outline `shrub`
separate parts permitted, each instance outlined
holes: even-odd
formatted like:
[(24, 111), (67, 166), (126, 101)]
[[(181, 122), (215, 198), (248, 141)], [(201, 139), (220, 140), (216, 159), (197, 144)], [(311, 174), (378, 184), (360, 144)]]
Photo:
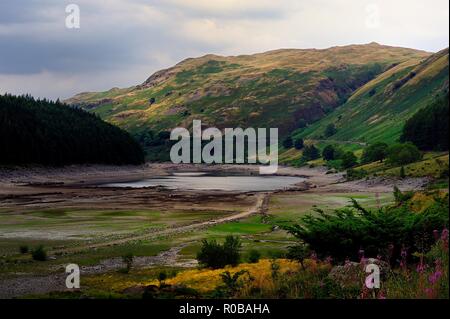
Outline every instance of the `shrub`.
[(283, 141), (283, 147), (287, 149), (292, 148), (293, 146), (293, 141), (291, 136), (286, 137)]
[(357, 159), (353, 152), (349, 152), (351, 151), (344, 153), (344, 155), (342, 157), (342, 164), (341, 164), (344, 169), (350, 168), (356, 165), (357, 163)]
[(385, 143), (379, 142), (371, 145), (370, 145), (363, 150), (362, 158), (361, 159), (362, 163), (368, 163), (378, 161), (382, 162), (386, 157), (387, 153), (388, 145)]
[(214, 269), (222, 268), (229, 264), (234, 266), (238, 264), (240, 260), (240, 255), (241, 243), (238, 237), (231, 236), (227, 236), (223, 245), (219, 244), (216, 240), (207, 241), (206, 239), (202, 241), (202, 246), (200, 250), (197, 255), (197, 259), (199, 262), (201, 264)]
[(158, 274), (159, 287), (160, 286), (161, 288), (164, 284), (164, 282), (167, 278), (167, 273), (163, 271)]
[(237, 237), (231, 236), (227, 236), (223, 245), (223, 250), (225, 265), (230, 265), (235, 266), (239, 264), (240, 260), (240, 250), (242, 246), (240, 239)]
[(32, 251), (32, 256), (33, 260), (39, 261), (43, 261), (47, 260), (47, 255), (46, 251), (42, 245), (41, 245)]
[(334, 160), (335, 158), (335, 150), (334, 146), (330, 145), (328, 145), (323, 149), (322, 154), (323, 159), (327, 161)]
[(304, 268), (305, 270), (304, 261), (305, 259), (310, 256), (311, 252), (308, 246), (302, 243), (295, 246), (292, 246), (288, 248), (287, 258), (294, 260), (297, 260), (301, 265), (303, 270)]
[(320, 156), (319, 150), (313, 145), (308, 145), (304, 147), (302, 158), (304, 161), (308, 161), (318, 159)]
[(127, 273), (131, 270), (133, 263), (134, 257), (132, 253), (128, 253), (122, 256), (122, 260), (125, 264), (126, 265), (125, 272)]
[(306, 127), (307, 126), (307, 122), (303, 119), (300, 119), (298, 122), (297, 127), (301, 129)]
[(402, 193), (400, 190), (397, 186), (394, 186), (394, 190), (393, 194), (395, 199), (395, 201), (397, 204), (401, 204), (405, 203), (411, 199), (413, 197), (414, 193), (415, 192), (410, 191)]
[(25, 254), (29, 252), (29, 247), (27, 245), (23, 245), (19, 247), (19, 250), (21, 254)]
[[(342, 261), (348, 257), (354, 260), (359, 258), (359, 250), (364, 249), (366, 257), (376, 257), (380, 254), (385, 256), (391, 260), (399, 259), (402, 247), (408, 247), (412, 251), (420, 251), (430, 247), (432, 243), (432, 238), (424, 238), (423, 234), (430, 233), (448, 226), (448, 194), (446, 199), (437, 200), (420, 214), (411, 211), (406, 203), (400, 206), (380, 208), (375, 210), (368, 210), (359, 205), (356, 201), (352, 199), (352, 207), (339, 209), (330, 214), (316, 208), (317, 215), (304, 216), (298, 225), (282, 226), (298, 239), (301, 243), (305, 243), (320, 256), (324, 257), (331, 256), (337, 260)], [(392, 249), (388, 254), (387, 249), (392, 245)], [(416, 239), (421, 237), (420, 244)]]
[(294, 146), (297, 150), (301, 150), (304, 146), (304, 140), (301, 138), (299, 138), (294, 141)]
[(250, 250), (248, 258), (249, 263), (258, 263), (261, 256), (261, 255), (258, 250), (253, 249), (251, 250)]
[(408, 142), (401, 144), (401, 143), (390, 146), (387, 150), (387, 159), (390, 164), (399, 165), (404, 165), (418, 161), (423, 157), (417, 147), (413, 144)]
[(325, 137), (327, 137), (327, 138), (332, 136), (336, 134), (337, 132), (335, 125), (331, 123), (332, 124), (328, 124), (325, 130), (325, 134), (324, 132)]
[[(246, 285), (248, 285), (253, 279), (250, 274), (247, 270), (242, 270), (232, 274), (228, 271), (223, 272), (220, 276), (224, 285), (217, 287), (217, 291), (218, 290), (223, 292), (222, 296), (233, 296), (241, 289)], [(247, 274), (247, 279), (240, 278)]]

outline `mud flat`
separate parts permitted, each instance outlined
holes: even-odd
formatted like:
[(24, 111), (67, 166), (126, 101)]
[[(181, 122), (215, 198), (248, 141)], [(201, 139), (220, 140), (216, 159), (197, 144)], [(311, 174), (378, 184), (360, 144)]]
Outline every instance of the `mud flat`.
[[(195, 267), (195, 253), (201, 240), (208, 237), (221, 238), (229, 234), (238, 234), (245, 243), (246, 249), (285, 249), (292, 239), (283, 231), (274, 229), (264, 221), (268, 214), (275, 219), (294, 220), (316, 206), (332, 208), (344, 206), (350, 197), (359, 198), (369, 205), (378, 205), (378, 201), (389, 201), (394, 184), (402, 190), (420, 189), (427, 184), (428, 179), (395, 179), (379, 178), (349, 182), (345, 181), (342, 174), (329, 174), (325, 168), (304, 168), (280, 167), (277, 176), (303, 177), (304, 181), (291, 187), (265, 192), (239, 192), (208, 189), (200, 190), (172, 190), (161, 187), (133, 188), (115, 187), (102, 187), (103, 184), (136, 181), (161, 176), (191, 174), (196, 172), (230, 176), (236, 175), (257, 176), (260, 167), (248, 165), (197, 165), (147, 164), (140, 166), (72, 166), (60, 168), (0, 168), (0, 296), (9, 298), (34, 293), (40, 294), (60, 289), (65, 277), (63, 266), (68, 263), (78, 263), (83, 266), (82, 272), (87, 275), (114, 271), (121, 267), (121, 256), (132, 250), (136, 255), (136, 267), (165, 267), (170, 264), (185, 267)], [(45, 262), (32, 261), (30, 254), (19, 254), (20, 245), (28, 245), (32, 248), (41, 244), (45, 245), (50, 259)]]

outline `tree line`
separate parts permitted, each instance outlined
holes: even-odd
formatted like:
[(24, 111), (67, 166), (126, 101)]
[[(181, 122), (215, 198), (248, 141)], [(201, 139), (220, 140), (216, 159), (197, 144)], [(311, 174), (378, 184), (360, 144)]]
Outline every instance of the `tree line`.
[(401, 138), (401, 141), (405, 142), (408, 141), (414, 143), (420, 150), (435, 151), (444, 151), (449, 149), (449, 142), (448, 138), (449, 130), (449, 96), (447, 91), (447, 94), (419, 111), (408, 120), (406, 121)]
[(117, 127), (103, 121), (95, 115), (74, 107), (70, 107), (58, 101), (54, 102), (46, 99), (35, 99), (29, 95), (21, 96), (6, 95), (0, 95), (0, 164), (7, 165), (24, 165), (31, 164), (48, 165), (87, 164), (138, 164), (144, 162), (144, 154), (140, 146), (128, 133)]

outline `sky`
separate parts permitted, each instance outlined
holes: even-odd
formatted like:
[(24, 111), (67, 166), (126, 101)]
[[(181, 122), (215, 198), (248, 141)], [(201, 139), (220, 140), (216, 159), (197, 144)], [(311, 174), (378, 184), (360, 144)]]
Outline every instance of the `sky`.
[[(231, 55), (248, 54), (283, 48), (325, 48), (338, 45), (361, 44), (375, 41), (381, 44), (414, 48), (434, 52), (449, 46), (449, 0), (197, 0), (0, 0), (0, 93), (24, 94), (29, 93), (36, 97), (59, 98), (64, 99), (84, 91), (103, 91), (115, 87), (127, 87), (141, 83), (155, 71), (169, 67), (188, 57), (196, 57), (208, 54)], [(65, 12), (69, 4), (76, 4), (79, 9), (79, 28), (74, 28), (74, 11)]]

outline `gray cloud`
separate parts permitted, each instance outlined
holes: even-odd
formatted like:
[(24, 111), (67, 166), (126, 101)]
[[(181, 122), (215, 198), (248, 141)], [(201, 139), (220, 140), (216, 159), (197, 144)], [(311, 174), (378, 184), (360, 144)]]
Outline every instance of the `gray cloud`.
[[(381, 43), (435, 51), (448, 46), (448, 1), (401, 0), (393, 2), (386, 0), (351, 0), (343, 1), (321, 0), (311, 1), (301, 0), (139, 0), (1, 0), (0, 5), (0, 92), (25, 93), (53, 98), (64, 98), (85, 90), (104, 90), (115, 86), (124, 87), (139, 83), (156, 70), (170, 66), (185, 58), (211, 53), (227, 55), (232, 54), (244, 54), (289, 47), (307, 48), (312, 47), (322, 48), (331, 46), (376, 41)], [(75, 3), (81, 7), (81, 29), (69, 30), (65, 28), (65, 5)], [(368, 5), (376, 5), (379, 22), (375, 27), (367, 27)]]

